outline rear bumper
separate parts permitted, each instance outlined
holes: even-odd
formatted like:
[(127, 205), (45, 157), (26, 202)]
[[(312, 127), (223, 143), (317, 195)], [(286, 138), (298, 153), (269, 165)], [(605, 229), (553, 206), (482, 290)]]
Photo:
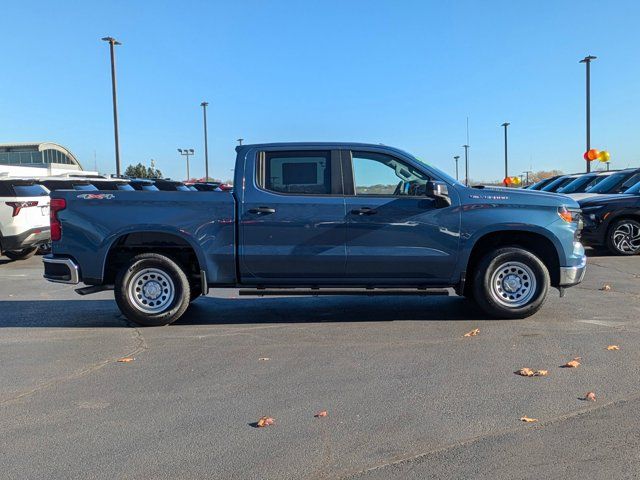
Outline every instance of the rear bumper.
[(44, 269), (44, 278), (51, 282), (71, 284), (78, 284), (80, 280), (79, 267), (71, 258), (57, 257), (53, 255), (46, 255), (43, 257)]
[(8, 236), (2, 237), (0, 240), (2, 251), (16, 251), (50, 242), (50, 227), (41, 227), (28, 230), (18, 235)]
[(586, 270), (586, 256), (583, 257), (579, 265), (570, 267), (560, 267), (560, 277), (559, 286), (564, 287), (568, 287), (573, 286), (579, 284), (583, 280)]

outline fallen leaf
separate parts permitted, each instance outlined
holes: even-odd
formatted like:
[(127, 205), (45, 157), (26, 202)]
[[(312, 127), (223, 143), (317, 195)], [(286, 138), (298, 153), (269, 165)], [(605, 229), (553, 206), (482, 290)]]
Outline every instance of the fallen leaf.
[(275, 420), (270, 417), (264, 416), (260, 418), (256, 424), (256, 426), (260, 428), (263, 427), (269, 426), (274, 424)]
[(323, 410), (318, 412), (313, 416), (317, 418), (324, 417), (328, 416), (328, 412), (325, 410)]
[(469, 337), (476, 336), (480, 333), (480, 329), (478, 328), (477, 328), (473, 330), (468, 332), (463, 335), (465, 337)]
[(133, 361), (135, 359), (132, 357), (126, 357), (116, 360), (120, 363), (128, 363)]
[(547, 376), (549, 371), (540, 369), (541, 370), (533, 370), (527, 367), (524, 367), (513, 373), (522, 376), (530, 377), (537, 376)]
[(594, 392), (589, 392), (585, 394), (584, 399), (584, 400), (596, 402), (596, 396)]
[(528, 423), (537, 422), (538, 420), (539, 419), (531, 418), (530, 418), (526, 416), (522, 416), (519, 420)]
[(612, 289), (611, 285), (607, 284), (605, 284), (598, 290), (605, 291), (610, 291)]
[(581, 357), (577, 357), (561, 366), (563, 367), (561, 368), (576, 368), (582, 364), (578, 361), (582, 358)]
[(262, 357), (257, 360), (261, 361), (268, 361), (271, 359), (268, 357)]
[(614, 351), (620, 350), (620, 347), (616, 345), (610, 345), (605, 348), (610, 351)]

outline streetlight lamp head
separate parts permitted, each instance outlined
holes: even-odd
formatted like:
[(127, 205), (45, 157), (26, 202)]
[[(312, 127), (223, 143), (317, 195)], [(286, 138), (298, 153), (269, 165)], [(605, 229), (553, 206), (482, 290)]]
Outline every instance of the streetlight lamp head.
[(190, 153), (193, 154), (194, 153), (194, 149), (189, 149)]
[(581, 63), (588, 63), (598, 58), (595, 56), (589, 55), (583, 58), (583, 59), (578, 62)]
[(458, 161), (460, 157), (461, 156), (457, 155), (453, 157), (456, 161)]
[(510, 125), (510, 123), (508, 122), (503, 123), (501, 126), (506, 127)]
[(205, 107), (209, 105), (209, 103), (205, 101), (203, 101), (200, 105), (200, 106)]
[(113, 44), (114, 45), (121, 45), (121, 42), (117, 41), (115, 38), (108, 36), (109, 37), (104, 37), (100, 39), (103, 41), (105, 41)]
[(180, 148), (179, 148), (176, 150), (180, 153), (182, 153), (182, 149)]

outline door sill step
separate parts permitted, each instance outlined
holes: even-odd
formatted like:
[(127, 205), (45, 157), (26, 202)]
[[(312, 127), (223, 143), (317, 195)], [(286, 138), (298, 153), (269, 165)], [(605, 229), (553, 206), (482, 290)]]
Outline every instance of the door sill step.
[(239, 290), (239, 296), (341, 296), (450, 296), (449, 289), (440, 288), (424, 289), (426, 288), (403, 289), (385, 288), (375, 289), (369, 288), (335, 289), (279, 289), (243, 289)]

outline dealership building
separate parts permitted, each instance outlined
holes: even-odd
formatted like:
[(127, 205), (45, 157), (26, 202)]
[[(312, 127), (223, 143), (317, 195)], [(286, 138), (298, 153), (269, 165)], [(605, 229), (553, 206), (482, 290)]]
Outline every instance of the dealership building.
[(66, 148), (58, 144), (49, 142), (39, 143), (0, 143), (0, 175), (5, 176), (35, 177), (56, 175), (79, 172), (90, 173), (95, 172), (85, 172), (75, 155)]

